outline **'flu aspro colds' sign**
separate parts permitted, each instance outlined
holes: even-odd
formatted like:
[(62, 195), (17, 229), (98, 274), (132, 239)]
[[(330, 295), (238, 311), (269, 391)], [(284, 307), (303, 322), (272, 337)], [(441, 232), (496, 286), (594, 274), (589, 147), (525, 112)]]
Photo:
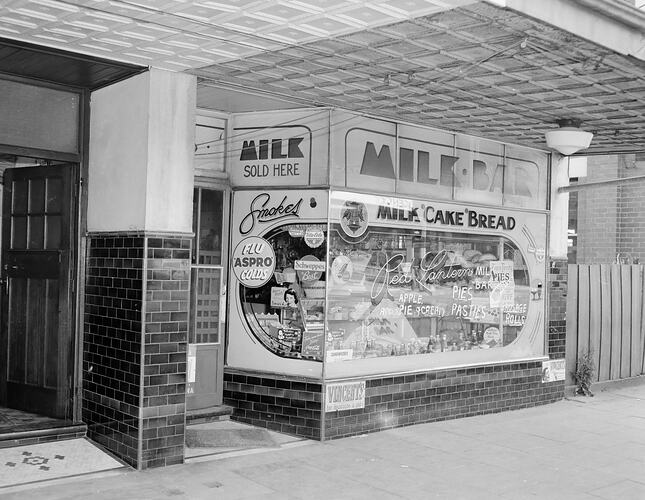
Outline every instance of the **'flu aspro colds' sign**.
[(238, 243), (234, 250), (232, 257), (232, 267), (235, 275), (241, 284), (249, 288), (256, 288), (262, 286), (270, 280), (275, 270), (276, 260), (274, 251), (272, 245), (264, 239), (256, 236), (252, 236), (244, 239)]

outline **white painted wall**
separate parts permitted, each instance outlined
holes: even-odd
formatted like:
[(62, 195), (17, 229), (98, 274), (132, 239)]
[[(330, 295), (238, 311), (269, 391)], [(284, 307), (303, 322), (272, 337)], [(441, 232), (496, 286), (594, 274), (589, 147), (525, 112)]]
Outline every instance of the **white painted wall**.
[(148, 149), (147, 145), (150, 73), (144, 73), (126, 80), (96, 91), (91, 94), (90, 117), (89, 169), (87, 182), (88, 196), (88, 212), (87, 217), (88, 231), (108, 231), (143, 230), (145, 217), (146, 177), (146, 168), (148, 160)]
[(559, 193), (557, 188), (569, 185), (569, 178), (568, 157), (559, 155), (555, 152), (552, 157), (551, 208), (549, 249), (549, 257), (557, 259), (566, 259), (567, 255), (569, 196), (568, 192)]
[(150, 231), (192, 232), (192, 204), (194, 181), (194, 173), (193, 169), (195, 142), (196, 80), (193, 76), (152, 69), (150, 73), (153, 81), (150, 91), (147, 194), (145, 228)]
[(92, 93), (91, 102), (88, 189), (88, 231), (125, 231), (137, 230), (173, 232), (190, 232), (192, 227), (193, 153), (194, 145), (195, 79), (191, 76), (154, 69)]

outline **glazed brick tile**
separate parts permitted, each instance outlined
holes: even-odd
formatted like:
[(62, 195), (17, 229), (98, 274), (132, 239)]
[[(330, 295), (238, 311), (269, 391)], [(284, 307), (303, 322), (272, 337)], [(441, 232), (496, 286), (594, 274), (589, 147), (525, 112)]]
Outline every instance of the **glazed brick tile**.
[[(134, 259), (127, 262), (128, 267), (119, 257), (127, 244), (134, 243), (134, 239), (106, 237), (88, 240), (88, 264), (86, 268), (86, 313), (84, 319), (86, 332), (92, 332), (84, 339), (83, 388), (84, 419), (88, 426), (88, 435), (99, 442), (104, 441), (109, 450), (118, 453), (119, 443), (131, 440), (121, 423), (136, 419), (136, 410), (140, 402), (138, 385), (130, 383), (138, 377), (140, 370), (139, 357), (133, 354), (141, 351), (141, 340), (140, 323), (132, 320), (140, 316), (142, 301), (142, 265)], [(131, 448), (126, 448), (126, 458), (130, 463), (134, 457)], [(103, 439), (103, 433), (110, 435), (110, 439)], [(142, 252), (135, 252), (135, 256), (142, 257)], [(103, 307), (92, 307), (96, 304)]]
[[(85, 322), (86, 338), (84, 344), (84, 418), (88, 423), (88, 434), (132, 465), (143, 468), (183, 461), (183, 425), (185, 417), (185, 382), (189, 276), (191, 239), (186, 237), (147, 237), (129, 234), (91, 235), (88, 239)], [(182, 446), (155, 441), (143, 443), (155, 458), (137, 456), (138, 428), (156, 430), (155, 437), (172, 435)], [(145, 354), (142, 378), (140, 364), (142, 347)], [(180, 290), (175, 297), (166, 288)], [(140, 408), (144, 408), (143, 417), (139, 417)], [(142, 317), (143, 306), (148, 313)]]
[[(246, 374), (224, 370), (224, 402), (235, 408), (231, 419), (275, 429), (285, 433), (306, 437), (319, 436), (321, 424), (321, 408), (319, 402), (313, 407), (306, 406), (316, 399), (320, 400), (321, 384), (283, 377), (274, 377), (266, 375)], [(300, 414), (303, 410), (307, 414)], [(313, 393), (308, 391), (318, 391)]]
[(429, 422), (528, 407), (557, 401), (563, 397), (564, 383), (560, 382), (545, 384), (541, 383), (541, 362), (522, 362), (463, 369), (367, 380), (366, 385), (366, 408), (326, 413), (325, 418), (325, 437), (333, 439), (423, 422)]

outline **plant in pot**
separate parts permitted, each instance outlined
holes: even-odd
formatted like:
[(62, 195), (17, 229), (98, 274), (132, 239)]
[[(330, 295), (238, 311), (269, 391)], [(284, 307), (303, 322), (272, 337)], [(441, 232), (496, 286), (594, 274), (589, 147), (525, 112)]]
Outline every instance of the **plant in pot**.
[(591, 384), (592, 384), (595, 372), (595, 365), (591, 350), (586, 351), (588, 352), (579, 355), (577, 360), (574, 374), (574, 378), (576, 383), (576, 389), (575, 393), (587, 396), (594, 396), (591, 390)]

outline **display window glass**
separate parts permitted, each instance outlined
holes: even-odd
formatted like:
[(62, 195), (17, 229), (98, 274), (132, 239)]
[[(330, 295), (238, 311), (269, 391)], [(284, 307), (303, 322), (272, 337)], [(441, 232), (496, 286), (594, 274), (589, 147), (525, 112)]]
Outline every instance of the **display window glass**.
[(285, 189), (261, 191), (243, 190), (234, 192), (231, 216), (231, 242), (228, 334), (226, 363), (231, 367), (307, 377), (321, 378), (323, 365), (325, 297), (327, 278), (327, 239), (329, 190), (309, 190)]
[(547, 213), (536, 211), (522, 211), (482, 205), (458, 205), (452, 202), (409, 199), (340, 191), (242, 191), (235, 193), (232, 216), (231, 297), (227, 359), (229, 366), (330, 379), (411, 372), (544, 357), (545, 347), (545, 311), (543, 287), (546, 277), (545, 250)]
[[(326, 275), (325, 270), (326, 249), (325, 238), (326, 225), (284, 224), (268, 232), (263, 238), (271, 245), (275, 258), (275, 270), (268, 281), (260, 287), (240, 287), (240, 301), (246, 321), (250, 330), (266, 349), (280, 356), (322, 361), (322, 342), (323, 336)], [(314, 243), (310, 238), (315, 230), (319, 238)]]
[[(331, 211), (326, 342), (327, 374), (349, 375), (426, 366), (448, 366), (542, 354), (543, 346), (536, 333), (543, 331), (543, 309), (542, 284), (544, 277), (543, 259), (531, 257), (530, 263), (517, 240), (517, 235), (529, 232), (530, 220), (498, 211), (493, 214), (460, 207), (461, 217), (453, 207), (430, 206), (426, 203), (364, 195), (339, 194), (331, 197)], [(476, 222), (479, 227), (469, 227), (469, 220)]]

